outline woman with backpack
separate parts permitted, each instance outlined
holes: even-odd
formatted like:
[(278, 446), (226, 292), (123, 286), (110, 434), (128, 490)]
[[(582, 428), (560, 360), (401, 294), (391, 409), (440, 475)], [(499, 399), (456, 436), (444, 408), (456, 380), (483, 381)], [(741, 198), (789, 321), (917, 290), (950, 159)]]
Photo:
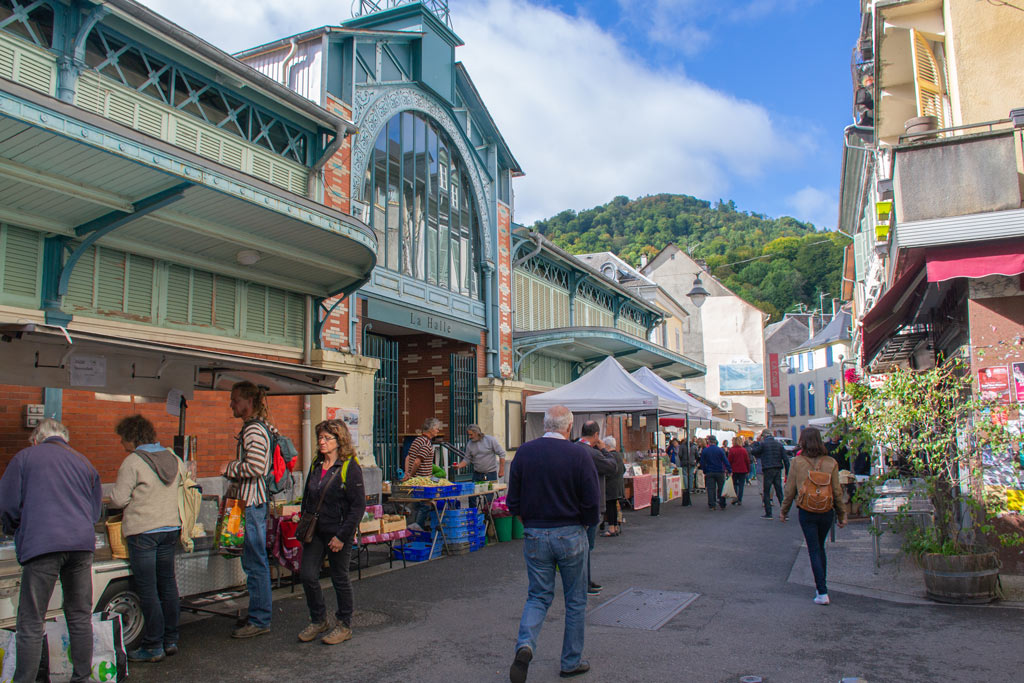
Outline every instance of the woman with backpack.
[(801, 434), (799, 442), (799, 452), (793, 460), (786, 486), (780, 517), (780, 522), (786, 522), (789, 510), (795, 499), (799, 512), (799, 522), (805, 538), (816, 587), (815, 604), (828, 605), (830, 601), (827, 591), (825, 541), (834, 521), (838, 518), (838, 527), (843, 528), (846, 524), (846, 514), (842, 504), (842, 492), (838, 475), (839, 469), (837, 461), (829, 456), (818, 429), (808, 426)]
[[(318, 452), (306, 481), (302, 499), (301, 514), (295, 537), (304, 542), (300, 573), (311, 621), (298, 635), (300, 642), (309, 642), (324, 634), (321, 640), (324, 644), (338, 644), (352, 637), (353, 591), (349, 578), (351, 551), (357, 526), (365, 511), (365, 495), (363, 477), (347, 426), (341, 419), (321, 421), (316, 427)], [(331, 579), (337, 600), (337, 610), (333, 619), (328, 616), (319, 578), (325, 555), (329, 562)]]

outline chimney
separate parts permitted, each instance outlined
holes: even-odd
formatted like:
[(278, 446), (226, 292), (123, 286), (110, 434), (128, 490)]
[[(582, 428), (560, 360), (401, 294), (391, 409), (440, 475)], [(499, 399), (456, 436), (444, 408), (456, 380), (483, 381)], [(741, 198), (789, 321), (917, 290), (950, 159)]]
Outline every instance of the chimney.
[(646, 267), (648, 263), (648, 259), (645, 253), (640, 258), (640, 268), (642, 269)]

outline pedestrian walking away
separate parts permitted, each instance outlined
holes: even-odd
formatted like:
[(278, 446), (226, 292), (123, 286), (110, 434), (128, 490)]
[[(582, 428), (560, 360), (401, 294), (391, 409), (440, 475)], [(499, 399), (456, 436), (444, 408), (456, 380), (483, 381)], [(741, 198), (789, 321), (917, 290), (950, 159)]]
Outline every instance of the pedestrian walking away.
[[(317, 452), (304, 488), (300, 518), (313, 526), (308, 542), (302, 532), (303, 547), (300, 573), (311, 623), (297, 635), (300, 642), (309, 642), (322, 635), (321, 642), (330, 646), (351, 639), (354, 596), (349, 576), (350, 557), (357, 526), (365, 511), (366, 500), (363, 476), (347, 425), (340, 419), (330, 419), (316, 425)], [(331, 580), (337, 602), (337, 610), (332, 618), (328, 618), (320, 577), (325, 557), (329, 562)]]
[(717, 445), (717, 439), (713, 434), (707, 437), (707, 445), (700, 453), (700, 466), (704, 474), (708, 500), (708, 506), (710, 510), (716, 510), (716, 505), (722, 510), (726, 509), (726, 501), (723, 492), (726, 476), (731, 475), (731, 466), (725, 451)]
[(761, 433), (758, 440), (750, 445), (749, 451), (760, 463), (762, 483), (762, 500), (764, 508), (763, 519), (773, 519), (772, 508), (772, 494), (773, 490), (781, 505), (783, 498), (783, 469), (788, 474), (790, 465), (783, 444), (774, 438), (769, 430), (765, 429)]
[(743, 446), (744, 442), (742, 437), (736, 437), (727, 454), (732, 471), (732, 478), (735, 492), (737, 496), (732, 504), (738, 506), (742, 506), (743, 497), (745, 484), (749, 475), (750, 463), (751, 457), (748, 452)]
[(828, 455), (819, 431), (813, 427), (808, 427), (801, 433), (798, 454), (793, 463), (791, 476), (787, 480), (784, 500), (782, 504), (780, 522), (786, 522), (791, 505), (796, 501), (800, 526), (805, 538), (816, 588), (814, 603), (827, 606), (830, 602), (827, 590), (827, 563), (825, 542), (834, 521), (838, 520), (838, 527), (843, 528), (846, 524), (846, 514), (842, 504), (842, 493), (839, 481), (839, 469), (837, 461)]
[(160, 444), (153, 424), (142, 415), (132, 415), (121, 420), (115, 430), (125, 451), (129, 454), (120, 466), (115, 484), (110, 493), (111, 507), (123, 509), (122, 528), (128, 548), (133, 582), (141, 603), (144, 625), (140, 646), (126, 654), (131, 662), (158, 662), (178, 652), (180, 604), (175, 572), (175, 553), (181, 529), (178, 505), (178, 492), (186, 473), (184, 464), (177, 455)]
[(596, 527), (602, 500), (598, 483), (598, 473), (592, 456), (583, 445), (568, 441), (574, 416), (566, 406), (552, 406), (544, 415), (544, 435), (520, 446), (511, 464), (507, 502), (510, 512), (520, 517), (524, 527), (524, 557), (528, 578), (528, 592), (519, 627), (514, 658), (509, 673), (511, 683), (522, 683), (527, 680), (528, 669), (534, 655), (542, 625), (553, 600), (556, 566), (561, 577), (565, 607), (565, 619), (559, 676), (568, 678), (584, 674), (591, 668), (582, 658), (584, 644), (587, 597), (587, 561), (589, 553), (586, 527)]
[(93, 640), (91, 614), (93, 604), (92, 585), (92, 564), (96, 541), (94, 527), (101, 515), (102, 493), (99, 473), (86, 457), (71, 447), (68, 429), (56, 420), (45, 418), (39, 422), (30, 437), (31, 446), (18, 452), (9, 463), (0, 481), (0, 520), (4, 533), (14, 535), (16, 556), (22, 570), (16, 625), (16, 657), (14, 681), (27, 682), (36, 680), (41, 658), (45, 614), (59, 576), (63, 596), (63, 611), (67, 624), (73, 683), (89, 681), (92, 666)]
[(247, 578), (246, 583), (249, 595), (248, 619), (245, 625), (234, 630), (231, 635), (235, 638), (250, 638), (270, 632), (272, 609), (271, 581), (266, 544), (266, 530), (268, 495), (265, 478), (272, 465), (270, 446), (271, 427), (265, 392), (250, 381), (235, 383), (231, 391), (230, 406), (234, 417), (244, 421), (238, 436), (236, 459), (224, 465), (220, 472), (232, 482), (225, 495), (245, 502), (245, 532), (241, 564)]
[[(584, 445), (592, 457), (597, 471), (600, 493), (600, 499), (604, 505), (606, 498), (606, 482), (608, 477), (613, 477), (617, 469), (617, 464), (615, 458), (607, 449), (600, 436), (600, 425), (595, 421), (586, 421), (581, 428), (581, 435), (579, 442)], [(603, 587), (593, 580), (590, 555), (595, 547), (598, 528), (595, 525), (587, 528), (589, 551), (587, 559), (588, 595), (597, 596)]]
[(625, 465), (622, 453), (616, 450), (616, 442), (614, 437), (608, 435), (602, 440), (607, 451), (615, 458), (617, 467), (614, 475), (609, 476), (606, 480), (606, 488), (605, 497), (606, 505), (605, 516), (606, 530), (602, 535), (606, 537), (617, 536), (621, 534), (621, 528), (619, 524), (619, 500), (624, 497), (624, 479)]

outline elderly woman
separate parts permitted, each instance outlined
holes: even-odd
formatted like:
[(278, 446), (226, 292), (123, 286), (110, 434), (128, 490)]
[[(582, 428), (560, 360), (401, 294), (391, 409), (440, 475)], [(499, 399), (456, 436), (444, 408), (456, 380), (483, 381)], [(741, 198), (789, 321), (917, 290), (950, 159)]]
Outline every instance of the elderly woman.
[(623, 478), (625, 467), (622, 453), (616, 450), (616, 439), (611, 436), (606, 436), (603, 440), (608, 453), (614, 457), (616, 462), (615, 474), (608, 476), (606, 480), (606, 511), (605, 515), (606, 529), (602, 536), (608, 537), (620, 535), (621, 531), (618, 521), (618, 501), (624, 497), (624, 483)]
[[(298, 635), (300, 642), (310, 642), (323, 633), (322, 643), (332, 645), (346, 641), (352, 637), (353, 592), (348, 573), (352, 546), (357, 526), (365, 510), (365, 495), (363, 477), (348, 429), (342, 420), (333, 419), (321, 422), (316, 427), (318, 452), (306, 481), (302, 502), (301, 513), (314, 513), (318, 515), (312, 541), (304, 543), (300, 573), (311, 621)], [(325, 555), (329, 562), (331, 579), (337, 600), (335, 619), (328, 618), (319, 578)]]
[(141, 415), (132, 415), (121, 420), (115, 429), (123, 447), (129, 454), (120, 466), (116, 483), (110, 493), (111, 506), (123, 508), (122, 530), (125, 536), (135, 588), (139, 596), (144, 619), (144, 626), (140, 647), (127, 653), (129, 661), (158, 662), (178, 652), (179, 594), (176, 582), (174, 557), (181, 526), (178, 507), (178, 489), (184, 473), (184, 463), (172, 452), (159, 444), (153, 423)]

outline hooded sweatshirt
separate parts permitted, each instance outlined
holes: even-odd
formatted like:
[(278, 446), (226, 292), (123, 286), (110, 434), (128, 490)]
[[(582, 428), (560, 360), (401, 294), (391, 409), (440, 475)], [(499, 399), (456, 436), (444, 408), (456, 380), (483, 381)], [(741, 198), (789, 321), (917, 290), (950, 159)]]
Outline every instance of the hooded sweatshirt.
[(119, 469), (116, 483), (110, 493), (111, 506), (123, 508), (122, 530), (126, 537), (160, 529), (181, 528), (178, 510), (178, 482), (184, 468), (179, 458), (171, 451), (155, 445), (146, 444), (127, 456)]

